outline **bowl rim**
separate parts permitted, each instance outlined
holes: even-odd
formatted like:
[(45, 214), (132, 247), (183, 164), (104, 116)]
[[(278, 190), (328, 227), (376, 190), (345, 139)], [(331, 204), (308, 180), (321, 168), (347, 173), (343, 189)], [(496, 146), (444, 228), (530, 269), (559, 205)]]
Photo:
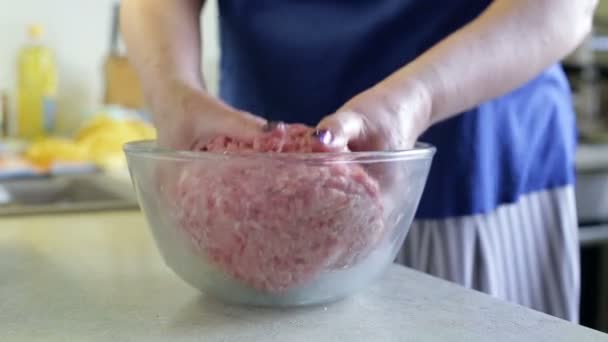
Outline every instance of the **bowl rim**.
[(319, 161), (324, 163), (331, 162), (379, 162), (430, 159), (435, 155), (436, 149), (433, 145), (423, 142), (416, 142), (414, 147), (409, 149), (384, 151), (327, 152), (296, 153), (260, 152), (251, 151), (241, 152), (219, 152), (176, 150), (167, 148), (158, 147), (155, 140), (138, 140), (124, 144), (123, 149), (127, 157), (141, 157), (149, 159), (155, 159), (177, 161), (188, 161), (222, 159), (229, 159), (241, 158), (249, 160), (254, 159), (263, 159), (305, 161)]

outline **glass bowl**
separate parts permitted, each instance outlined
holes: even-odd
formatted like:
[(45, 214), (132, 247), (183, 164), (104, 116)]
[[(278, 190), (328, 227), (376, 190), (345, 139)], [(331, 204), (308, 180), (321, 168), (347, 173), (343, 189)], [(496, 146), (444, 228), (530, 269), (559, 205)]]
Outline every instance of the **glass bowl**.
[(230, 303), (264, 306), (292, 306), (322, 304), (343, 298), (364, 288), (380, 276), (394, 260), (408, 232), (422, 194), (435, 150), (432, 146), (420, 142), (411, 150), (378, 152), (312, 153), (206, 152), (176, 151), (159, 148), (154, 141), (137, 141), (124, 145), (129, 168), (139, 202), (158, 247), (167, 265), (183, 280), (207, 294)]

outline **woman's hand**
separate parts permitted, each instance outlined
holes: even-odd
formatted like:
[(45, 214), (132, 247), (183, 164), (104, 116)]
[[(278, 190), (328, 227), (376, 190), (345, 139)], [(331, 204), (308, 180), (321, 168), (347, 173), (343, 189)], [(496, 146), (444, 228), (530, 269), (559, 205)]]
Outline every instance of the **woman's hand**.
[(317, 137), (322, 146), (329, 151), (342, 151), (346, 150), (359, 151), (381, 151), (406, 149), (410, 148), (415, 144), (416, 140), (428, 127), (430, 123), (431, 105), (431, 96), (427, 90), (414, 82), (399, 86), (392, 84), (391, 79), (387, 80), (354, 97), (333, 114), (326, 117), (317, 125)]
[[(148, 93), (148, 102), (151, 106), (155, 125), (157, 129), (159, 146), (181, 150), (191, 150), (196, 147), (206, 145), (210, 140), (219, 135), (224, 135), (236, 138), (240, 140), (249, 140), (261, 133), (266, 123), (265, 120), (235, 109), (208, 94), (204, 89), (188, 86), (180, 81), (170, 85), (160, 82), (157, 84), (166, 90)], [(159, 200), (166, 201), (163, 205), (171, 207), (174, 203), (183, 175), (188, 175), (189, 169), (199, 167), (196, 163), (185, 163), (177, 161), (166, 161), (156, 164), (153, 170), (153, 178), (158, 187), (157, 191), (163, 195)]]
[(247, 140), (251, 139), (261, 132), (267, 121), (248, 113), (240, 111), (224, 103), (210, 95), (202, 89), (193, 88), (183, 84), (177, 84), (167, 88), (148, 102), (152, 104), (155, 124), (158, 132), (158, 141), (161, 146), (177, 149), (190, 149), (196, 144), (204, 144), (217, 135), (226, 135), (242, 140)]

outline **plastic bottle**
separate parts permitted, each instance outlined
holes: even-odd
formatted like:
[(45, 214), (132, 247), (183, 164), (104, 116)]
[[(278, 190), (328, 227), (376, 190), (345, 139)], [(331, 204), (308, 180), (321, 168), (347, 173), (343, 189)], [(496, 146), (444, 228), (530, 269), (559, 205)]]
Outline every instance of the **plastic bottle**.
[(21, 49), (18, 59), (17, 102), (17, 133), (20, 138), (31, 140), (45, 136), (52, 132), (55, 123), (57, 82), (57, 70), (53, 51), (44, 45), (41, 40), (44, 33), (43, 28), (39, 25), (31, 25), (28, 29), (29, 43)]
[(8, 95), (4, 90), (0, 90), (0, 139), (9, 137), (9, 124), (8, 120), (9, 116), (8, 101)]

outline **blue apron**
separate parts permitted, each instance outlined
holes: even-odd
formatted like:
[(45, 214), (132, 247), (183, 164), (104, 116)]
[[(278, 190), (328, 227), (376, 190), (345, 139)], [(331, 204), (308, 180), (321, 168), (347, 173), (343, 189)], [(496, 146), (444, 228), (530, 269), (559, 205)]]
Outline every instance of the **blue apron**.
[[(257, 0), (219, 0), (221, 46), (222, 50), (220, 96), (233, 106), (270, 119), (314, 125), (324, 116), (331, 113), (356, 94), (374, 85), (480, 14), (489, 4), (491, 0)], [(438, 149), (418, 212), (417, 218), (442, 218), (487, 213), (501, 204), (516, 202), (522, 194), (568, 185), (574, 181), (573, 160), (576, 142), (575, 120), (568, 83), (560, 66), (554, 65), (533, 80), (512, 92), (432, 127), (419, 139), (435, 145)]]

